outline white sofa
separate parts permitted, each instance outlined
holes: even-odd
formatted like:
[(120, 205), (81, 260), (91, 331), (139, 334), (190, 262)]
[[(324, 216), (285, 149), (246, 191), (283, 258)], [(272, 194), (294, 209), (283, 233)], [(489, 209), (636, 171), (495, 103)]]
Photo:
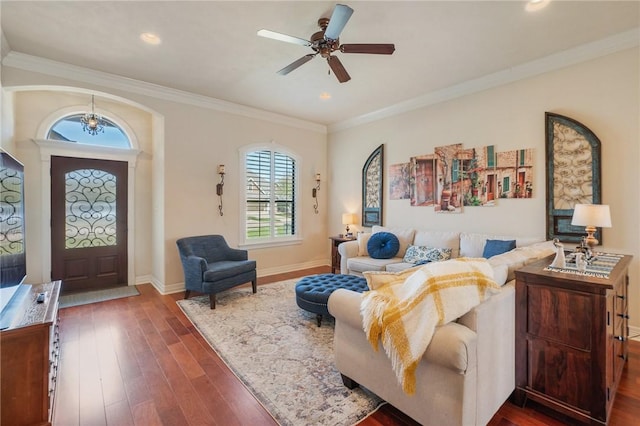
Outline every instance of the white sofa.
[[(438, 328), (416, 371), (416, 393), (410, 396), (404, 393), (398, 383), (390, 361), (382, 348), (375, 352), (365, 337), (360, 312), (361, 294), (343, 289), (335, 291), (329, 298), (328, 309), (335, 318), (334, 352), (336, 365), (348, 387), (361, 385), (424, 425), (485, 425), (510, 395), (515, 386), (515, 304), (514, 271), (525, 264), (554, 253), (553, 244), (536, 238), (515, 238), (517, 248), (507, 253), (492, 257), (489, 261), (494, 268), (496, 281), (503, 286), (500, 292), (474, 308), (456, 321)], [(486, 239), (510, 239), (503, 236), (435, 231), (414, 231), (411, 244), (452, 248), (453, 256), (481, 257)], [(401, 270), (411, 266), (403, 263), (400, 256), (387, 263), (357, 255), (358, 242), (341, 243), (339, 249), (342, 256), (343, 272), (360, 275), (368, 263), (375, 270)], [(373, 231), (402, 232), (379, 227)]]

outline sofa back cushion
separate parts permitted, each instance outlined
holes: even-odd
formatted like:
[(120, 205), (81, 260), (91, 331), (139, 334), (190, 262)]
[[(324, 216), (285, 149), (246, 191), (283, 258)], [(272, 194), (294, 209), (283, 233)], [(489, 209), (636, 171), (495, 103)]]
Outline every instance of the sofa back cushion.
[(372, 234), (379, 232), (388, 232), (394, 234), (398, 238), (399, 242), (399, 250), (396, 256), (399, 257), (404, 257), (404, 256), (409, 245), (413, 243), (414, 238), (415, 230), (411, 228), (391, 228), (375, 225), (372, 228)]
[[(514, 239), (514, 236), (504, 236), (487, 234), (473, 233), (466, 233), (464, 232), (460, 234), (460, 257), (482, 257), (485, 245), (487, 239), (498, 240), (510, 240)], [(545, 241), (541, 238), (524, 237), (526, 238), (519, 237), (521, 238), (515, 238), (517, 247), (527, 246), (538, 242)]]
[(507, 267), (507, 282), (515, 278), (515, 270), (527, 265), (532, 262), (555, 253), (555, 247), (552, 241), (545, 241), (517, 248), (505, 253), (494, 256), (487, 260), (495, 268), (503, 265)]
[(455, 258), (459, 257), (460, 249), (460, 232), (448, 231), (419, 230), (415, 232), (413, 245), (441, 248), (447, 248), (451, 249), (451, 257)]

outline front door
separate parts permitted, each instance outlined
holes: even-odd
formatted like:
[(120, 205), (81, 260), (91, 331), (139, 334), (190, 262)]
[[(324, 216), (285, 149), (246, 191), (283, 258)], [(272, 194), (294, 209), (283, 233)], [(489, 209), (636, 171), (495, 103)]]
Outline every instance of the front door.
[(62, 293), (68, 293), (127, 285), (127, 176), (128, 162), (51, 156), (51, 192), (52, 280), (63, 280)]

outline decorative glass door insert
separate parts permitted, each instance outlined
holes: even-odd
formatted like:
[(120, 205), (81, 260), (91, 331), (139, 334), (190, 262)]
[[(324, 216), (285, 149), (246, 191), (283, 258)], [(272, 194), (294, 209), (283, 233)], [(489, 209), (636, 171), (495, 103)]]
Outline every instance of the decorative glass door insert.
[(65, 237), (65, 249), (110, 246), (117, 246), (116, 198), (116, 186), (117, 180), (116, 176), (104, 170), (92, 169), (82, 169), (71, 171), (65, 174), (65, 200), (66, 204)]

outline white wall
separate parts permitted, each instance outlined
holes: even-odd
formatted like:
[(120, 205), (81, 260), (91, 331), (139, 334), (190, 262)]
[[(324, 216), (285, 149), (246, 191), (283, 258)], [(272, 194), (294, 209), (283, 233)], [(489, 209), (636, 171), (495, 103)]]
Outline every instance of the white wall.
[[(135, 251), (137, 276), (153, 283), (161, 292), (180, 291), (184, 279), (175, 241), (182, 236), (205, 234), (223, 234), (231, 246), (237, 246), (239, 229), (239, 194), (243, 189), (238, 172), (238, 149), (244, 145), (273, 141), (290, 149), (301, 158), (301, 224), (304, 240), (301, 244), (274, 248), (249, 250), (249, 258), (257, 260), (259, 276), (328, 264), (330, 247), (326, 229), (327, 192), (320, 191), (320, 213), (314, 215), (311, 194), (316, 172), (326, 176), (326, 133), (319, 131), (225, 112), (215, 109), (74, 81), (48, 75), (3, 67), (2, 79), (5, 90), (16, 92), (16, 97), (22, 97), (20, 106), (15, 108), (16, 128), (12, 136), (18, 151), (18, 159), (33, 165), (40, 161), (32, 140), (41, 121), (68, 95), (47, 95), (47, 99), (37, 99), (19, 89), (41, 86), (61, 86), (76, 87), (107, 93), (144, 106), (149, 113), (144, 123), (145, 141), (139, 158), (144, 164), (145, 173), (137, 178), (136, 199), (137, 212), (135, 229), (141, 229), (141, 238), (137, 238)], [(31, 242), (27, 247), (29, 259), (41, 259), (39, 247), (50, 242), (40, 240), (36, 230), (42, 208), (38, 176), (31, 165), (27, 171), (29, 214), (27, 221)], [(218, 199), (215, 193), (215, 185), (218, 181), (217, 164), (226, 164), (224, 216), (218, 214)], [(134, 116), (123, 111), (118, 113), (134, 127), (139, 125)], [(29, 275), (40, 276), (36, 262), (29, 262)], [(105, 109), (118, 106), (102, 104)]]
[(451, 215), (436, 214), (431, 207), (411, 207), (408, 200), (388, 200), (388, 181), (384, 186), (384, 224), (389, 226), (485, 232), (510, 235), (545, 237), (545, 111), (554, 112), (574, 118), (591, 129), (602, 141), (602, 204), (610, 204), (613, 227), (603, 231), (604, 250), (634, 255), (631, 267), (630, 304), (631, 325), (640, 327), (640, 191), (639, 150), (640, 118), (639, 50), (635, 48), (524, 80), (356, 127), (329, 134), (328, 162), (331, 166), (330, 186), (331, 200), (328, 213), (330, 233), (339, 233), (343, 228), (340, 222), (341, 213), (349, 211), (361, 213), (361, 169), (368, 155), (381, 143), (385, 143), (385, 171), (392, 164), (408, 162), (410, 157), (433, 153), (434, 147), (461, 142), (465, 148), (495, 145), (497, 152), (534, 147), (534, 197), (530, 199), (500, 199), (496, 207), (465, 207), (463, 213)]

